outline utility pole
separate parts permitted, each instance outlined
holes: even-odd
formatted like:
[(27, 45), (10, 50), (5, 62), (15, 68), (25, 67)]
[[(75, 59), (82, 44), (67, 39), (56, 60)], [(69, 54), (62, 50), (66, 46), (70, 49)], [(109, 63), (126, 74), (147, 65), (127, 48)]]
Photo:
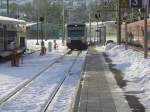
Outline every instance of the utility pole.
[(62, 28), (63, 26), (62, 31), (62, 43), (64, 46), (65, 34), (65, 16), (64, 18), (65, 14), (64, 4), (64, 0), (63, 1), (63, 21)]
[(71, 12), (70, 11), (71, 9), (69, 7), (68, 12), (68, 22), (70, 25), (71, 21)]
[(91, 14), (89, 12), (89, 31), (90, 43), (91, 45)]
[(148, 33), (147, 30), (148, 32), (147, 20), (149, 9), (149, 3), (150, 1), (148, 0), (144, 0), (143, 3), (143, 7), (142, 11), (144, 14), (144, 58), (147, 58), (148, 56)]
[(47, 16), (45, 14), (45, 19), (44, 24), (45, 28), (44, 26), (44, 31), (45, 41), (47, 41), (47, 27), (48, 29), (47, 24)]
[(9, 0), (7, 0), (7, 17), (9, 17)]
[(146, 4), (144, 7), (144, 58), (147, 58), (148, 54), (148, 40), (147, 35), (148, 37), (147, 32), (147, 11), (148, 13), (147, 8), (148, 8)]
[(127, 8), (125, 13), (124, 11), (124, 17), (123, 18), (125, 25), (125, 50), (129, 49), (128, 48), (128, 38), (127, 25)]
[(117, 15), (117, 44), (119, 44), (120, 46), (121, 42), (121, 32), (120, 19), (121, 18), (120, 15), (120, 4), (119, 0), (118, 0), (118, 4)]
[(37, 22), (37, 41), (36, 45), (39, 45), (38, 38), (39, 40), (39, 19), (38, 21), (39, 17), (37, 12), (36, 10)]
[(20, 17), (20, 9), (18, 5), (17, 7), (17, 19), (21, 18)]
[[(2, 11), (2, 0), (1, 1), (1, 7), (0, 5)], [(1, 15), (2, 17), (2, 13), (1, 11)]]
[(97, 21), (97, 26), (96, 30), (97, 32), (96, 41), (98, 44), (98, 18)]

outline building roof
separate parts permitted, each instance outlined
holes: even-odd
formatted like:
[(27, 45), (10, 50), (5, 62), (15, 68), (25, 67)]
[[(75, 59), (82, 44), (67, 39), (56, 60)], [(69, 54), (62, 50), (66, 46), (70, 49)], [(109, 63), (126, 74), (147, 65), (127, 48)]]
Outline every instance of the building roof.
[(5, 21), (9, 22), (20, 23), (25, 23), (27, 21), (16, 19), (7, 17), (1, 16), (0, 17), (0, 21), (4, 21), (7, 22)]

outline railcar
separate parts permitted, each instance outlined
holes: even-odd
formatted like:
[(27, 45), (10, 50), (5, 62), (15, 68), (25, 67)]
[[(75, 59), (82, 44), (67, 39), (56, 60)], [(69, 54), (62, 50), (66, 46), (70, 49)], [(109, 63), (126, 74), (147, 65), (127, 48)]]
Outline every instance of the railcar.
[[(127, 24), (127, 37), (125, 37), (125, 26), (126, 25), (122, 24), (121, 29), (121, 38), (122, 42), (125, 42), (127, 39), (128, 44), (129, 44), (142, 47), (144, 46), (144, 20), (139, 20), (141, 21), (137, 21), (132, 23)], [(150, 20), (149, 18), (147, 23), (149, 24), (147, 25), (148, 31), (148, 46), (150, 49)]]
[(12, 53), (10, 46), (11, 48), (11, 42), (15, 42), (16, 44), (16, 49), (18, 53), (24, 52), (26, 48), (26, 22), (24, 20), (20, 20), (7, 17), (0, 16), (0, 57), (6, 57), (11, 55)]
[(67, 45), (68, 48), (74, 50), (72, 49), (82, 50), (86, 50), (88, 47), (87, 37), (87, 33), (86, 30), (87, 32), (86, 25), (84, 24), (68, 24), (67, 27), (67, 35), (66, 39)]

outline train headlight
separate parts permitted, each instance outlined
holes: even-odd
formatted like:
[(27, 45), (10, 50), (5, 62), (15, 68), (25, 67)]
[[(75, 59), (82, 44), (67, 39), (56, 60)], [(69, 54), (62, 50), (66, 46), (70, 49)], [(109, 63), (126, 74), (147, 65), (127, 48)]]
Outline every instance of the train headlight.
[(82, 36), (81, 40), (84, 44), (85, 41), (85, 38), (83, 37)]
[(71, 43), (71, 39), (69, 37), (67, 40), (68, 43)]

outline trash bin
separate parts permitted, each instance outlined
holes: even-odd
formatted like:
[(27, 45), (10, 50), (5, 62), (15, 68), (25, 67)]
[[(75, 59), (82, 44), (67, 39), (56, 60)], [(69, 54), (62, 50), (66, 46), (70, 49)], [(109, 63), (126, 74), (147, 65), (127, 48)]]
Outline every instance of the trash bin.
[(51, 52), (52, 50), (52, 42), (48, 42), (48, 51)]

